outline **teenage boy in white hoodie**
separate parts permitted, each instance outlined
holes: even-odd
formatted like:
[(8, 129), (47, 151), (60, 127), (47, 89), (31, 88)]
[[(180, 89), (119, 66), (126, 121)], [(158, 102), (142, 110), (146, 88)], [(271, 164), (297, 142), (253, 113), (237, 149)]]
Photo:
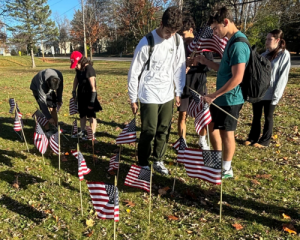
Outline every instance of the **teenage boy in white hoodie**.
[(164, 12), (160, 27), (151, 32), (154, 42), (154, 48), (149, 60), (149, 52), (152, 48), (148, 42), (147, 37), (143, 37), (140, 41), (135, 50), (134, 57), (128, 75), (128, 91), (131, 102), (132, 114), (136, 114), (138, 110), (138, 100), (140, 101), (141, 121), (141, 133), (138, 148), (138, 155), (139, 165), (145, 169), (149, 169), (148, 160), (151, 154), (151, 143), (154, 138), (154, 143), (153, 154), (154, 160), (153, 169), (163, 174), (168, 175), (168, 171), (162, 161), (165, 154), (173, 112), (174, 92), (174, 84), (175, 86), (175, 97), (176, 105), (180, 107), (180, 99), (185, 83), (185, 73), (186, 67), (183, 41), (180, 37), (176, 36), (176, 32), (182, 28), (182, 15), (180, 10), (176, 7), (170, 7)]

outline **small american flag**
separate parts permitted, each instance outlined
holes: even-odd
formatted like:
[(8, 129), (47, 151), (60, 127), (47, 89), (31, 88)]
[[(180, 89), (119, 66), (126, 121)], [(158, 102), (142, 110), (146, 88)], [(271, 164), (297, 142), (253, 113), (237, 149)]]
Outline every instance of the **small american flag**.
[(22, 118), (22, 114), (16, 110), (15, 113), (14, 126), (13, 130), (17, 132), (22, 130), (23, 125)]
[(116, 144), (122, 144), (134, 142), (136, 141), (136, 126), (135, 119), (133, 119), (130, 123), (126, 125), (126, 126), (121, 133), (117, 138), (116, 140)]
[(14, 109), (16, 104), (14, 98), (10, 98), (9, 101), (10, 108), (9, 113), (13, 113)]
[(116, 222), (120, 221), (119, 220), (119, 197), (118, 188), (113, 185), (109, 184), (106, 184), (102, 182), (88, 182), (87, 185), (89, 190), (93, 205), (97, 213), (97, 217), (101, 219), (108, 219), (113, 220)]
[(91, 127), (90, 126), (86, 126), (87, 135), (87, 139), (90, 140), (95, 140), (95, 138)]
[(72, 129), (72, 135), (78, 134), (77, 120), (75, 119), (73, 123), (73, 129), (72, 127), (73, 131)]
[(46, 152), (48, 145), (48, 140), (43, 131), (41, 127), (37, 121), (36, 126), (36, 127), (34, 135), (34, 145), (36, 146), (40, 153), (44, 154)]
[(119, 167), (119, 153), (114, 155), (113, 155), (110, 160), (108, 172), (115, 170), (117, 170)]
[(79, 179), (80, 181), (84, 180), (84, 175), (87, 175), (91, 170), (87, 167), (86, 162), (81, 152), (78, 152), (78, 158), (77, 156), (78, 162), (78, 173)]
[[(186, 171), (188, 176), (192, 178), (198, 178), (211, 183), (216, 184), (221, 184), (221, 177), (222, 171), (221, 173), (222, 168), (216, 169), (205, 165), (204, 161), (211, 161), (212, 157), (211, 159), (208, 154), (204, 156), (208, 156), (209, 159), (204, 160), (203, 157), (204, 159), (203, 151), (199, 149), (195, 149), (187, 148), (185, 149), (184, 158), (184, 163)], [(216, 158), (219, 162), (221, 160), (217, 158)], [(215, 155), (217, 157), (221, 155)]]
[(204, 102), (204, 99), (200, 105), (200, 110), (195, 118), (194, 124), (195, 126), (196, 131), (200, 136), (200, 132), (202, 129), (203, 128), (211, 122), (212, 120), (210, 112), (209, 105), (208, 104)]
[(69, 114), (72, 115), (73, 115), (78, 113), (77, 104), (76, 106), (74, 98), (71, 98), (69, 104)]
[(71, 150), (72, 155), (77, 159), (78, 159), (78, 151), (76, 150)]
[(41, 126), (45, 126), (49, 122), (44, 115), (40, 110), (37, 110), (32, 116), (33, 118), (36, 117), (36, 119)]
[[(58, 137), (58, 132), (54, 134), (50, 137), (50, 146), (54, 153), (58, 154), (57, 155), (59, 154), (59, 150)], [(60, 131), (62, 132), (61, 129)]]
[(195, 118), (196, 117), (199, 110), (200, 104), (203, 100), (202, 101), (202, 96), (198, 93), (189, 89), (189, 91), (192, 97), (192, 101), (190, 103), (188, 107), (187, 114), (190, 116)]
[(135, 165), (132, 165), (126, 177), (124, 185), (128, 186), (142, 189), (149, 192), (150, 190), (150, 177), (151, 171)]
[(204, 164), (205, 166), (217, 169), (222, 169), (222, 151), (212, 150), (203, 150), (202, 154), (203, 156)]
[(178, 163), (184, 163), (184, 157), (185, 149), (188, 147), (184, 139), (181, 136), (180, 140), (180, 144), (178, 149), (177, 160)]
[(188, 52), (191, 53), (193, 52), (198, 53), (202, 52), (204, 49), (212, 51), (217, 53), (222, 57), (225, 48), (228, 40), (228, 38), (226, 37), (222, 39), (213, 34), (213, 30), (208, 26), (206, 26), (202, 28), (201, 27), (194, 39), (188, 46)]

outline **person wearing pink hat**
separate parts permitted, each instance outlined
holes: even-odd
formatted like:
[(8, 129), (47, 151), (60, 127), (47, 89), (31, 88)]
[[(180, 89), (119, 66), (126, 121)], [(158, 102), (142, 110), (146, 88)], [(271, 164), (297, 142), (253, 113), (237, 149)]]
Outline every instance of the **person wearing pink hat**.
[(76, 70), (76, 75), (74, 79), (72, 95), (74, 99), (77, 99), (78, 106), (78, 110), (80, 115), (80, 122), (81, 130), (78, 134), (83, 140), (87, 140), (87, 136), (85, 128), (86, 128), (86, 122), (87, 118), (89, 119), (93, 132), (95, 138), (96, 126), (97, 128), (96, 112), (103, 110), (97, 98), (96, 83), (96, 74), (91, 62), (78, 51), (73, 51), (70, 57), (71, 64), (70, 68)]

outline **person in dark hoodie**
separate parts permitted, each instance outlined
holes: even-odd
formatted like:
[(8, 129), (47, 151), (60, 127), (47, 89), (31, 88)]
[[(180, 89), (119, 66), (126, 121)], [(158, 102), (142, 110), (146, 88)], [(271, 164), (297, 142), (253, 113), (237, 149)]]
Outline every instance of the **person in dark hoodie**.
[(41, 71), (33, 77), (30, 87), (37, 102), (42, 112), (45, 116), (49, 122), (45, 127), (45, 131), (48, 138), (52, 133), (50, 132), (49, 123), (55, 126), (58, 124), (57, 112), (56, 108), (62, 105), (63, 81), (63, 76), (61, 72), (57, 70), (53, 69), (46, 69)]

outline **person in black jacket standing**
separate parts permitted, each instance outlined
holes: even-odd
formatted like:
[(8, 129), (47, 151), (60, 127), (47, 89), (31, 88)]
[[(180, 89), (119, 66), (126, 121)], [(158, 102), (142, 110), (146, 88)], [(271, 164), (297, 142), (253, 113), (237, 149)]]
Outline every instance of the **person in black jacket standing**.
[[(71, 64), (70, 68), (72, 69), (76, 68), (76, 75), (73, 84), (73, 89), (72, 93), (74, 100), (77, 97), (78, 105), (78, 109), (80, 116), (81, 132), (78, 133), (83, 140), (87, 140), (86, 131), (85, 132), (86, 123), (86, 119), (89, 118), (94, 136), (96, 131), (97, 123), (96, 117), (96, 113), (103, 109), (102, 108), (97, 98), (96, 83), (96, 74), (91, 62), (78, 51), (74, 51), (70, 56)], [(76, 87), (77, 89), (77, 95), (76, 94)]]
[[(185, 139), (186, 137), (186, 127), (187, 111), (189, 104), (192, 101), (189, 89), (190, 88), (197, 91), (200, 95), (205, 95), (207, 91), (206, 82), (207, 84), (207, 73), (209, 70), (207, 66), (200, 64), (196, 65), (198, 66), (193, 66), (187, 67), (186, 74), (186, 84), (184, 88), (181, 100), (181, 104), (178, 108), (179, 113), (178, 126), (178, 134)], [(183, 21), (183, 28), (179, 33), (183, 38), (186, 48), (194, 38), (193, 32), (195, 28), (195, 24), (192, 17), (186, 17)], [(209, 148), (205, 138), (207, 132), (205, 128), (203, 128), (200, 133), (199, 142), (199, 146), (204, 150), (208, 150)], [(211, 52), (207, 51), (204, 51), (203, 54), (208, 60), (213, 60), (213, 56)]]

